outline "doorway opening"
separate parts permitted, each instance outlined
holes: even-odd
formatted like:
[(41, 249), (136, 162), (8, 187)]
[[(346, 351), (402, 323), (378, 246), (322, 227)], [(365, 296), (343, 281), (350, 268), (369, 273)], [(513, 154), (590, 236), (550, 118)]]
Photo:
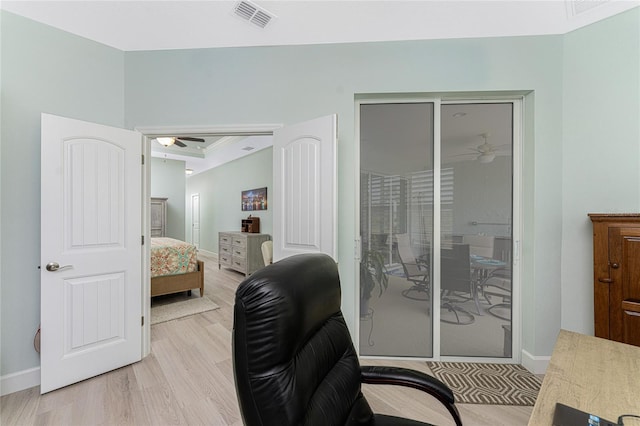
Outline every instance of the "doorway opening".
[[(165, 236), (195, 245), (199, 253), (205, 254), (210, 261), (217, 258), (217, 227), (225, 225), (219, 223), (223, 214), (215, 205), (231, 205), (228, 201), (232, 189), (244, 183), (229, 176), (226, 180), (216, 176), (215, 170), (238, 169), (228, 165), (241, 164), (254, 156), (265, 157), (260, 163), (266, 163), (268, 170), (258, 170), (254, 167), (244, 171), (244, 175), (250, 177), (253, 172), (271, 174), (271, 142), (273, 131), (281, 125), (248, 125), (205, 128), (137, 128), (145, 137), (144, 149), (147, 166), (145, 170), (145, 200), (155, 197), (167, 198), (166, 231)], [(143, 357), (151, 352), (151, 278), (149, 274), (143, 289), (143, 315), (150, 320), (145, 321), (143, 343)], [(178, 136), (184, 137), (182, 146), (165, 147), (156, 142), (159, 137)], [(151, 257), (150, 244), (147, 244), (144, 257), (146, 271), (150, 270)], [(150, 236), (150, 215), (148, 203), (143, 203), (145, 207), (146, 234)], [(190, 297), (200, 297), (197, 288)], [(221, 183), (226, 183), (226, 192), (220, 190)], [(205, 144), (189, 139), (205, 140)], [(217, 189), (219, 195), (213, 197)], [(235, 205), (240, 203), (239, 196)]]

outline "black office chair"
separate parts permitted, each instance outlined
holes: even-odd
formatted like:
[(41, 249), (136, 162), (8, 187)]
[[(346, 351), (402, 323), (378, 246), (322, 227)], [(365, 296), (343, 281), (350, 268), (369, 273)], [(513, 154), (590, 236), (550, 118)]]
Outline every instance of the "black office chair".
[(441, 402), (452, 415), (457, 425), (462, 425), (452, 392), (446, 385), (434, 378), (421, 372), (395, 367), (361, 366), (341, 311), (341, 289), (336, 263), (328, 256), (320, 254), (305, 254), (287, 258), (259, 270), (244, 281), (237, 289), (234, 312), (233, 345), (233, 361), (236, 389), (244, 424), (248, 426), (331, 425), (426, 425), (422, 422), (373, 413), (361, 390), (361, 383), (407, 386), (427, 392)]

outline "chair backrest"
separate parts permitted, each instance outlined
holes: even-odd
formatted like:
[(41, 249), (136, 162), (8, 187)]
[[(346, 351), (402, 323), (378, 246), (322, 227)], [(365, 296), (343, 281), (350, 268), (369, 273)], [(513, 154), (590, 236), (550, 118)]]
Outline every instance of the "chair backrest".
[(268, 241), (264, 241), (261, 245), (261, 250), (263, 258), (264, 263), (265, 267), (272, 263), (273, 257), (273, 241), (269, 240)]
[(451, 248), (441, 250), (441, 289), (444, 290), (470, 292), (471, 275), (470, 248), (469, 244), (452, 244)]
[(480, 235), (463, 235), (462, 244), (468, 244), (470, 248), (470, 254), (484, 257), (489, 258), (493, 258), (494, 254), (494, 243), (495, 239), (494, 236)]
[(404, 233), (405, 234), (396, 234), (394, 237), (397, 243), (397, 247), (399, 258), (400, 256), (401, 261), (409, 263), (416, 263), (415, 256), (412, 249), (410, 242), (410, 238), (408, 234)]
[(324, 254), (303, 254), (287, 258), (261, 269), (242, 282), (236, 291), (233, 334), (233, 360), (236, 389), (244, 424), (250, 426), (261, 425), (344, 424), (353, 416), (366, 420), (373, 415), (360, 390), (360, 367), (350, 334), (340, 310), (341, 298), (340, 282), (336, 262)]
[(405, 234), (397, 234), (394, 236), (396, 243), (397, 252), (407, 278), (414, 276), (421, 276), (429, 272), (425, 269), (420, 269), (416, 260), (415, 255), (411, 246), (409, 234), (403, 233)]

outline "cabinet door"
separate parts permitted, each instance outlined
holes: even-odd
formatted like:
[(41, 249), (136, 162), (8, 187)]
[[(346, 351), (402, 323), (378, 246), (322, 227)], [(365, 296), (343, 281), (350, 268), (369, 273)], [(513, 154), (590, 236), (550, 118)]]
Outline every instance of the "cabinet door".
[(640, 227), (611, 227), (609, 231), (609, 264), (611, 281), (609, 296), (609, 323), (610, 339), (636, 345), (640, 344), (640, 284)]

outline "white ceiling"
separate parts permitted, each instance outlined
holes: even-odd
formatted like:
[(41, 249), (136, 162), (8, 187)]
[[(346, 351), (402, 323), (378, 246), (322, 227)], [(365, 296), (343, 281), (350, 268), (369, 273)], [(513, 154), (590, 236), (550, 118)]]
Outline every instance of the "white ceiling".
[(155, 139), (151, 140), (152, 157), (175, 160), (185, 161), (185, 169), (193, 170), (192, 176), (199, 173), (253, 153), (257, 152), (265, 148), (272, 146), (272, 135), (254, 135), (252, 136), (201, 136), (206, 141), (203, 143), (183, 141), (188, 146), (183, 148), (174, 145), (167, 148), (160, 145)]
[(637, 0), (590, 0), (486, 1), (482, 0), (412, 1), (395, 0), (381, 1), (364, 0), (354, 1), (254, 1), (257, 6), (276, 16), (264, 29), (236, 16), (233, 11), (237, 1), (0, 1), (0, 8), (124, 51), (223, 47), (314, 44), (353, 42), (554, 34), (562, 34), (639, 5)]

